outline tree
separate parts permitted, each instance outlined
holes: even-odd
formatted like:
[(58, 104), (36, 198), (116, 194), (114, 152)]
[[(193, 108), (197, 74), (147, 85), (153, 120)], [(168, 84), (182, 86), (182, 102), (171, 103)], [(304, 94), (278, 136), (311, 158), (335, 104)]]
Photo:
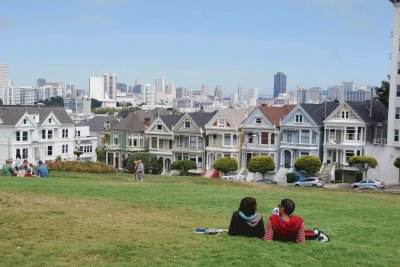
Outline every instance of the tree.
[(357, 168), (365, 174), (365, 178), (367, 181), (367, 173), (370, 167), (371, 168), (375, 168), (377, 165), (377, 161), (375, 158), (367, 156), (353, 156), (349, 158), (348, 163), (350, 167), (355, 167)]
[(387, 81), (382, 81), (380, 87), (376, 87), (375, 89), (376, 93), (377, 94), (380, 101), (388, 108), (389, 93), (390, 89), (390, 83)]
[(102, 102), (97, 100), (98, 99), (91, 98), (91, 108), (93, 109), (98, 108), (102, 106)]
[(399, 183), (400, 181), (400, 155), (399, 158), (398, 156), (394, 162), (394, 166), (397, 168), (399, 168)]
[(97, 161), (100, 162), (105, 163), (106, 161), (106, 149), (103, 147), (99, 147), (95, 150), (97, 157)]
[(259, 172), (263, 174), (263, 175), (268, 172), (270, 171), (274, 171), (275, 169), (275, 164), (273, 158), (270, 156), (255, 156), (251, 158), (249, 164), (249, 168), (248, 168), (250, 172)]
[(178, 160), (171, 164), (171, 168), (172, 170), (176, 170), (180, 171), (181, 175), (188, 175), (188, 170), (192, 169), (196, 169), (197, 167), (196, 162), (189, 160)]
[(216, 160), (215, 159), (213, 166), (216, 170), (224, 173), (225, 176), (226, 174), (226, 173), (235, 171), (238, 169), (238, 165), (236, 160), (233, 158), (221, 158)]
[(162, 170), (163, 164), (162, 166), (162, 161), (158, 160), (154, 155), (148, 152), (137, 152), (132, 154), (131, 154), (128, 159), (126, 168), (129, 172), (133, 173), (133, 169), (134, 161), (135, 161), (140, 159), (144, 165), (144, 169), (145, 173), (160, 174)]
[(318, 157), (314, 156), (301, 156), (303, 157), (299, 157), (295, 162), (295, 169), (298, 171), (302, 171), (307, 173), (311, 176), (313, 176), (318, 172), (321, 167), (322, 164), (320, 159)]
[(38, 103), (42, 103), (46, 106), (64, 106), (64, 101), (62, 97), (58, 96), (56, 97), (51, 97), (50, 99), (40, 100), (39, 101), (34, 103), (36, 105)]
[(110, 133), (105, 133), (104, 136), (103, 140), (103, 144), (102, 145), (110, 144)]

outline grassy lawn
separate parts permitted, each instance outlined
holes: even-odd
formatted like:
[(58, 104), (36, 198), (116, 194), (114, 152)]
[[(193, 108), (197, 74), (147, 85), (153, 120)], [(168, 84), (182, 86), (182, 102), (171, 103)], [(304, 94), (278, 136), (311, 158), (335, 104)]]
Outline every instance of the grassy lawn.
[[(80, 266), (84, 265), (109, 266), (155, 265), (174, 266), (320, 266), (400, 266), (400, 195), (383, 192), (358, 192), (321, 189), (304, 189), (215, 180), (202, 178), (146, 176), (144, 182), (132, 182), (131, 176), (122, 174), (87, 174), (58, 172), (48, 179), (32, 178), (12, 178), (0, 177), (0, 266), (28, 265), (33, 266)], [(197, 227), (228, 228), (232, 212), (238, 208), (240, 199), (251, 195), (257, 199), (259, 211), (264, 214), (265, 222), (271, 210), (284, 198), (292, 198), (296, 203), (296, 214), (304, 217), (306, 229), (317, 227), (328, 233), (332, 240), (329, 244), (307, 241), (304, 245), (279, 242), (265, 242), (256, 238), (231, 237), (226, 234), (215, 236), (191, 233)]]

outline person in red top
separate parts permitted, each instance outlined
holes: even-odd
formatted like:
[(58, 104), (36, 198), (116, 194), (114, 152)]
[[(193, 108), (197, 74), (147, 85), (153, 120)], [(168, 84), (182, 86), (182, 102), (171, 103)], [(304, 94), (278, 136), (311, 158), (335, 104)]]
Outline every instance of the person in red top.
[(314, 230), (304, 230), (304, 223), (302, 217), (290, 215), (295, 211), (295, 203), (290, 199), (283, 199), (278, 207), (274, 209), (273, 213), (270, 217), (268, 221), (264, 237), (265, 241), (279, 240), (286, 241), (290, 241), (298, 243), (304, 243), (306, 239), (311, 240), (316, 240), (320, 242), (326, 242), (330, 241), (329, 237), (322, 232), (315, 228)]

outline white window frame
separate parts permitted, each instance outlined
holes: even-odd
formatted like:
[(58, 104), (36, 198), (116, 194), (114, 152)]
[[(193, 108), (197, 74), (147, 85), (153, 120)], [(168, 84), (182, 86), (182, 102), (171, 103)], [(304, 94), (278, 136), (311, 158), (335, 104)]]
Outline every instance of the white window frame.
[(301, 114), (296, 114), (295, 117), (295, 122), (300, 123), (304, 122), (303, 121), (303, 115)]

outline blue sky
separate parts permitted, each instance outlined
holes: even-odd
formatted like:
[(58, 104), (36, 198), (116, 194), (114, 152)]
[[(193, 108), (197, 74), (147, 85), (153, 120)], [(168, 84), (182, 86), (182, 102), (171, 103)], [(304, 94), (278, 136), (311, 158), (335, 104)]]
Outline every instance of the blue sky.
[(88, 77), (101, 75), (105, 72), (115, 72), (120, 82), (132, 84), (136, 78), (145, 83), (154, 83), (156, 77), (165, 77), (167, 81), (192, 89), (199, 89), (202, 83), (207, 84), (213, 90), (218, 83), (224, 88), (225, 95), (237, 90), (238, 82), (242, 75), (245, 88), (258, 87), (263, 94), (272, 94), (273, 76), (277, 71), (286, 72), (288, 79), (288, 90), (294, 89), (299, 85), (307, 88), (315, 86), (325, 87), (338, 84), (345, 80), (355, 80), (357, 85), (378, 85), (389, 74), (391, 45), (390, 33), (393, 25), (394, 8), (388, 1), (376, 0), (216, 0), (212, 1), (166, 0), (38, 0), (34, 1), (12, 0), (2, 0), (0, 11), (0, 62), (9, 64), (11, 78), (16, 85), (27, 84), (35, 85), (38, 77), (74, 84), (83, 89), (88, 89)]

